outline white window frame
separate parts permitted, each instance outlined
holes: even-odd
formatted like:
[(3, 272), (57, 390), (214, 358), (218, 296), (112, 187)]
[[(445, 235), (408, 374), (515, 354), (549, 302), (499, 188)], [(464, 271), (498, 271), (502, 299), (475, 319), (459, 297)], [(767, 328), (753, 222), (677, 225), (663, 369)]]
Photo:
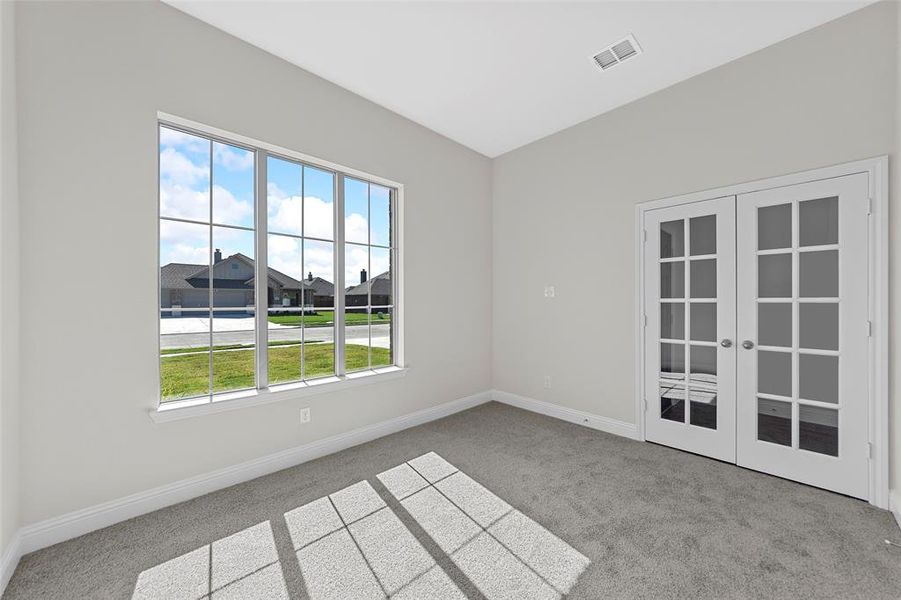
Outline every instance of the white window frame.
[[(255, 282), (268, 281), (267, 175), (266, 171), (267, 156), (281, 158), (335, 173), (334, 214), (334, 314), (335, 376), (268, 386), (268, 327), (264, 326), (268, 318), (268, 294), (258, 288), (255, 292), (255, 325), (256, 385), (255, 389), (210, 394), (200, 397), (162, 402), (160, 360), (157, 361), (157, 383), (155, 407), (149, 411), (150, 418), (158, 423), (336, 391), (364, 384), (376, 383), (404, 376), (407, 370), (404, 355), (403, 241), (404, 184), (352, 168), (170, 114), (158, 112), (156, 127), (169, 127), (221, 142), (255, 151), (254, 229), (255, 233)], [(344, 180), (346, 176), (390, 189), (392, 194), (391, 253), (392, 304), (391, 331), (392, 365), (345, 373), (344, 356), (345, 288), (344, 257), (346, 246), (344, 236)], [(159, 267), (158, 259), (154, 266), (158, 296), (156, 306), (157, 344), (160, 344), (160, 296)], [(157, 164), (157, 181), (159, 181), (159, 164)]]

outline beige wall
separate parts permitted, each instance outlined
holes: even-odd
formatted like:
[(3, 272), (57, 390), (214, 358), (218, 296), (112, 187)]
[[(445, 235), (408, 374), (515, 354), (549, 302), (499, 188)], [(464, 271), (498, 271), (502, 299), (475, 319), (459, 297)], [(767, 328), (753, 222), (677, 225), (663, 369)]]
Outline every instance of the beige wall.
[(898, 237), (901, 233), (901, 204), (896, 199), (901, 197), (901, 169), (898, 162), (901, 158), (901, 5), (896, 4), (896, 26), (895, 80), (896, 84), (895, 105), (895, 149), (890, 165), (890, 196), (892, 201), (890, 211), (890, 262), (891, 278), (890, 323), (891, 329), (890, 354), (890, 390), (892, 401), (892, 419), (890, 435), (892, 441), (891, 462), (892, 473), (891, 484), (896, 515), (901, 514), (901, 445), (901, 343), (901, 309), (901, 249)]
[(12, 3), (0, 2), (0, 126), (0, 555), (6, 551), (18, 527), (19, 482), (18, 477), (18, 407), (19, 403), (18, 382), (18, 309), (19, 281), (17, 157), (15, 38), (15, 9)]
[[(635, 344), (635, 206), (638, 202), (897, 152), (894, 124), (896, 119), (897, 41), (896, 4), (874, 5), (497, 158), (494, 167), (494, 238), (493, 372), (494, 388), (629, 422), (635, 422), (634, 362)], [(556, 299), (542, 297), (544, 284), (556, 285)], [(895, 449), (895, 481), (901, 481), (901, 454)], [(901, 233), (900, 209), (894, 211), (894, 232)], [(901, 276), (898, 260), (892, 267), (897, 291)], [(901, 295), (895, 293), (892, 314), (901, 312)], [(543, 389), (543, 375), (552, 376), (552, 389)], [(893, 371), (901, 372), (901, 362), (896, 352)], [(900, 396), (896, 377), (894, 398)]]
[[(20, 186), (22, 205), (22, 320), (22, 523), (27, 524), (490, 389), (490, 253), (490, 160), (159, 2), (96, 3), (22, 3), (18, 11), (19, 52)], [(154, 426), (146, 414), (156, 403), (156, 351), (157, 243), (156, 116), (158, 110), (188, 118), (405, 183), (406, 354), (410, 369), (406, 378), (298, 401), (288, 401)], [(453, 336), (436, 339), (435, 314), (454, 319)], [(311, 406), (313, 423), (300, 426), (299, 407)], [(114, 296), (101, 292), (111, 286), (119, 292)]]

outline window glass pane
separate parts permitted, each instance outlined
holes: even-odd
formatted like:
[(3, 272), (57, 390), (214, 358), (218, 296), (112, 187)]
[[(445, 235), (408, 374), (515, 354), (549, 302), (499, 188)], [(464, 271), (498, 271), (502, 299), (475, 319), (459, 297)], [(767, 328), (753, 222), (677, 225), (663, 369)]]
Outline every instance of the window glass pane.
[(834, 244), (838, 243), (838, 197), (827, 198), (800, 202), (799, 210), (800, 246), (808, 246)]
[(792, 305), (788, 303), (758, 303), (758, 344), (764, 346), (773, 346), (792, 347)]
[(301, 307), (303, 297), (301, 292), (303, 275), (302, 254), (302, 239), (271, 234), (268, 237), (268, 265), (269, 275), (267, 283), (267, 305), (271, 308), (280, 308)]
[(714, 303), (691, 303), (690, 313), (691, 321), (691, 339), (695, 341), (716, 341), (717, 337), (717, 305)]
[(690, 376), (692, 382), (705, 383), (715, 385), (717, 380), (717, 347), (693, 345), (691, 345), (690, 362)]
[(791, 277), (792, 267), (792, 258), (790, 254), (758, 255), (758, 297), (765, 297), (792, 298), (792, 281)]
[(684, 256), (684, 224), (682, 220), (660, 223), (660, 258), (667, 258)]
[(384, 248), (370, 247), (370, 265), (373, 276), (370, 282), (370, 304), (373, 306), (387, 306), (393, 304), (393, 296), (390, 259), (390, 250)]
[(369, 354), (370, 334), (368, 310), (365, 306), (361, 308), (347, 308), (345, 316), (345, 371), (350, 372), (369, 369)]
[(758, 385), (758, 392), (763, 393), (791, 397), (792, 393), (792, 355), (788, 352), (757, 351), (758, 371), (757, 375)]
[(839, 307), (837, 303), (800, 303), (799, 308), (800, 334), (800, 347), (804, 348), (828, 350), (838, 350), (839, 324)]
[(690, 261), (691, 298), (716, 298), (717, 286), (716, 259), (706, 259), (704, 260), (696, 260)]
[(345, 244), (345, 300), (346, 306), (368, 306), (369, 281), (370, 277), (369, 268), (369, 246), (353, 244)]
[(209, 140), (161, 126), (159, 130), (160, 136), (159, 173), (160, 216), (206, 222), (210, 220), (210, 158), (211, 146)]
[[(161, 308), (189, 308), (193, 309), (209, 307), (210, 294), (209, 290), (210, 226), (187, 223), (160, 219), (160, 292)], [(170, 316), (177, 318), (188, 315), (176, 310)]]
[[(269, 319), (268, 364), (268, 377), (270, 385), (297, 381), (301, 380), (301, 341), (304, 333), (299, 325), (293, 326), (289, 324), (301, 324), (303, 316), (301, 312), (293, 312), (283, 311), (275, 312), (271, 311)], [(273, 328), (274, 323), (277, 327)]]
[(786, 446), (792, 446), (792, 426), (791, 403), (768, 399), (758, 398), (757, 403), (757, 439), (759, 440)]
[(302, 180), (302, 168), (300, 164), (269, 156), (267, 160), (267, 225), (269, 231), (297, 235), (302, 235), (303, 205)]
[(304, 259), (306, 278), (304, 282), (305, 294), (304, 335), (305, 339), (303, 359), (305, 380), (335, 375), (334, 344), (335, 337), (334, 294), (334, 261), (335, 243), (312, 240), (304, 240)]
[(683, 298), (685, 289), (684, 280), (684, 262), (663, 263), (660, 264), (660, 298)]
[(660, 345), (660, 369), (661, 379), (670, 380), (683, 380), (685, 371), (685, 352), (683, 344), (675, 344), (662, 342)]
[(833, 403), (838, 404), (838, 368), (839, 358), (835, 356), (827, 356), (799, 354), (799, 394), (802, 399)]
[(214, 311), (212, 360), (213, 376), (213, 392), (221, 392), (241, 390), (255, 387), (255, 355), (253, 310), (242, 315), (231, 311), (218, 311)]
[(799, 405), (799, 448), (810, 451), (833, 456), (838, 456), (838, 411), (828, 408), (803, 405)]
[(254, 232), (223, 227), (213, 227), (213, 263), (212, 272), (213, 306), (217, 308), (228, 308), (237, 309), (254, 306), (255, 275), (254, 254)]
[(716, 215), (707, 215), (707, 216), (691, 218), (689, 226), (690, 230), (690, 254), (693, 256), (712, 254), (716, 254)]
[(667, 339), (684, 339), (685, 304), (681, 303), (660, 303), (660, 337)]
[(254, 152), (219, 142), (213, 142), (213, 219), (214, 223), (254, 228)]
[(334, 201), (335, 175), (330, 172), (318, 169), (305, 165), (303, 169), (304, 185), (304, 236), (328, 240), (334, 240)]
[(689, 386), (690, 402), (690, 424), (696, 426), (712, 429), (717, 429), (716, 417), (717, 413), (717, 395), (715, 390), (707, 387)]
[(165, 402), (209, 394), (210, 376), (209, 378), (210, 356), (208, 342), (204, 346), (193, 348), (163, 348), (160, 362), (161, 374), (161, 401)]
[(392, 245), (391, 228), (391, 214), (390, 189), (373, 184), (370, 187), (370, 209), (371, 245), (388, 246)]
[(799, 255), (800, 263), (800, 297), (827, 297), (831, 298), (838, 297), (838, 251), (833, 249), (828, 251), (804, 252)]
[(758, 208), (758, 250), (785, 248), (791, 248), (791, 204), (786, 204)]
[(333, 376), (335, 372), (334, 341), (333, 335), (334, 327), (318, 327), (314, 329), (305, 329), (305, 334), (309, 337), (304, 346), (304, 376), (306, 380)]
[(371, 354), (372, 367), (379, 367), (389, 366), (393, 364), (392, 337), (392, 333), (393, 321), (392, 320), (393, 308), (379, 308), (377, 307), (372, 309), (370, 317), (372, 347)]
[(346, 176), (345, 181), (345, 241), (354, 242), (365, 244), (369, 244), (369, 184)]
[(685, 392), (683, 384), (675, 384), (671, 382), (661, 382), (660, 387), (660, 404), (661, 418), (667, 420), (681, 422), (685, 422), (685, 406), (684, 402)]

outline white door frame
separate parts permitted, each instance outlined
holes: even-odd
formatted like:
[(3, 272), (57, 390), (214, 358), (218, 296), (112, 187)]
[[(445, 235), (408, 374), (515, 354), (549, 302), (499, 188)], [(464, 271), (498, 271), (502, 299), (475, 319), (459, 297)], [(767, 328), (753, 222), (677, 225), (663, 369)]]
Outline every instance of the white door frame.
[(643, 226), (646, 211), (728, 196), (737, 196), (752, 192), (860, 173), (868, 174), (870, 204), (869, 225), (869, 274), (868, 305), (872, 334), (869, 340), (868, 382), (869, 440), (871, 448), (869, 480), (869, 503), (885, 510), (889, 508), (889, 269), (888, 155), (708, 190), (644, 202), (636, 205), (635, 236), (636, 243), (635, 262), (636, 276), (635, 293), (635, 365), (635, 415), (639, 430), (639, 439), (645, 440), (646, 391), (644, 385), (645, 355), (644, 272), (645, 234)]

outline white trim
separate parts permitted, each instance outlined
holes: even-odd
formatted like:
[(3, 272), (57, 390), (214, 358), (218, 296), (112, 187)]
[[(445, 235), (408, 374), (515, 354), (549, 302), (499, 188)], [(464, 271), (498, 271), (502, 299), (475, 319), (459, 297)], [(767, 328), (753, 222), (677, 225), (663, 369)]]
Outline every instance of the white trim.
[(644, 402), (645, 392), (643, 380), (645, 347), (644, 324), (644, 265), (645, 236), (643, 226), (645, 212), (652, 210), (727, 196), (736, 196), (752, 192), (860, 173), (868, 174), (872, 204), (869, 245), (871, 274), (869, 291), (872, 328), (869, 368), (870, 394), (870, 443), (872, 447), (870, 466), (870, 503), (886, 510), (889, 504), (889, 313), (889, 273), (888, 156), (884, 155), (867, 159), (765, 179), (639, 203), (635, 209), (636, 222), (635, 255), (637, 278), (635, 288), (636, 323), (635, 382), (635, 408), (640, 439), (644, 439)]
[(899, 528), (901, 528), (901, 493), (897, 490), (890, 491), (889, 500), (889, 509), (894, 517), (895, 521)]
[(608, 433), (636, 440), (640, 440), (638, 427), (634, 424), (598, 415), (511, 393), (498, 390), (492, 390), (491, 395), (492, 399), (498, 402), (561, 420), (573, 423)]
[(330, 377), (268, 387), (263, 389), (252, 389), (224, 394), (217, 394), (211, 403), (208, 396), (180, 401), (168, 402), (148, 411), (148, 415), (154, 423), (163, 423), (271, 403), (342, 391), (349, 388), (378, 383), (400, 378), (406, 375), (407, 369), (393, 366), (357, 372), (341, 376)]
[(21, 541), (21, 554), (26, 554), (120, 522), (144, 514), (218, 490), (281, 470), (459, 412), (490, 401), (490, 391), (476, 394), (378, 423), (207, 473), (148, 490), (32, 524), (20, 529)]
[(20, 560), (23, 555), (21, 540), (21, 529), (14, 534), (2, 556), (2, 560), (0, 560), (0, 597), (4, 593), (9, 582), (17, 567)]

